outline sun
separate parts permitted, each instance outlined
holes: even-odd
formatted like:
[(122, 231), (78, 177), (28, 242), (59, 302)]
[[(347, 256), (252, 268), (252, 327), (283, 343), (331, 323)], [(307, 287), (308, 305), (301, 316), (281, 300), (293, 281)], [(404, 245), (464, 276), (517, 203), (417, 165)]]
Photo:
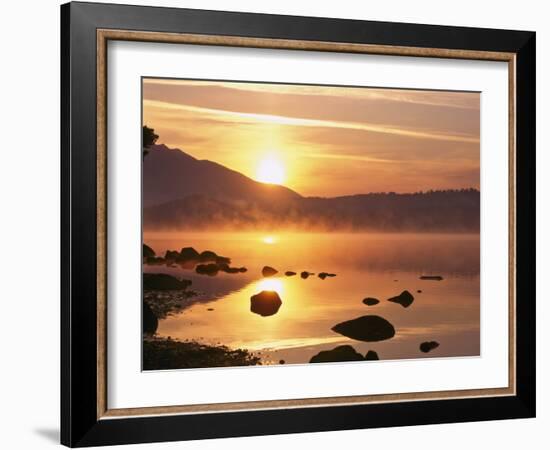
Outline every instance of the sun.
[(285, 173), (283, 165), (280, 160), (275, 157), (270, 157), (265, 158), (260, 161), (257, 170), (256, 179), (261, 182), (266, 183), (279, 185), (283, 183), (285, 179)]

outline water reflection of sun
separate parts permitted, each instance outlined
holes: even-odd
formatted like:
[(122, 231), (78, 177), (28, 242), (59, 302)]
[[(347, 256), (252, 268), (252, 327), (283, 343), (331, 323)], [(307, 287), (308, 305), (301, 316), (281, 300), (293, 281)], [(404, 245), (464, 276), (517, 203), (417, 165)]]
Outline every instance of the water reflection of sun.
[(267, 236), (265, 236), (261, 239), (264, 243), (269, 244), (273, 244), (277, 242), (277, 240), (275, 236), (269, 235)]
[(257, 286), (258, 291), (274, 291), (281, 296), (284, 290), (283, 288), (284, 284), (281, 279), (273, 278), (263, 279), (258, 281)]

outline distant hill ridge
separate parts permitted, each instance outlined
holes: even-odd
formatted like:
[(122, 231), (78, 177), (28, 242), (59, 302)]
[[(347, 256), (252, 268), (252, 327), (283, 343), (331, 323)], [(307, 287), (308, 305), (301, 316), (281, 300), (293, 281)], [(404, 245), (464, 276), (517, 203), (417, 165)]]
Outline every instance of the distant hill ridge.
[(143, 167), (143, 189), (144, 207), (143, 222), (145, 230), (179, 230), (184, 229), (243, 230), (291, 229), (336, 230), (479, 232), (480, 195), (478, 190), (473, 189), (434, 191), (407, 194), (381, 193), (360, 194), (330, 198), (304, 197), (285, 187), (260, 183), (214, 162), (196, 159), (178, 149), (170, 149), (163, 145), (154, 145), (145, 159)]

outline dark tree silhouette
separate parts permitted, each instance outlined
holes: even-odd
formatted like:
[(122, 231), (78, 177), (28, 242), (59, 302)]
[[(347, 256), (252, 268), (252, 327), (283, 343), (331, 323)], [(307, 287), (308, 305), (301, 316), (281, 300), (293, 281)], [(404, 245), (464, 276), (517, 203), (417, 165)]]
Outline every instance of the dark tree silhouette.
[(154, 129), (150, 128), (145, 125), (144, 127), (143, 125), (143, 157), (144, 157), (149, 153), (148, 148), (156, 142), (159, 137), (158, 135), (154, 133)]

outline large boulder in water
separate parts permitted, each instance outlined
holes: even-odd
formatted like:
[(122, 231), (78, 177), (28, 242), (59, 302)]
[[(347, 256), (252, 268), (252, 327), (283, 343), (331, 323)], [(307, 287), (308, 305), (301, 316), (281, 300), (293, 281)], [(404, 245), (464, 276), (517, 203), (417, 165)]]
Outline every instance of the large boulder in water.
[(412, 295), (409, 291), (405, 290), (399, 295), (388, 299), (388, 301), (400, 304), (401, 305), (406, 308), (410, 306), (413, 302), (414, 301), (414, 297)]
[(191, 280), (180, 280), (170, 275), (161, 273), (152, 274), (150, 273), (143, 273), (143, 290), (184, 290), (191, 284)]
[(146, 302), (143, 302), (143, 313), (142, 317), (143, 323), (143, 333), (148, 334), (155, 334), (158, 327), (158, 319), (152, 310)]
[(342, 362), (353, 361), (360, 361), (364, 360), (363, 356), (357, 352), (355, 350), (351, 345), (342, 345), (330, 350), (322, 351), (317, 354), (310, 359), (310, 363)]
[(333, 327), (332, 330), (349, 338), (361, 341), (370, 342), (386, 340), (392, 338), (395, 334), (395, 330), (392, 324), (382, 317), (374, 315), (366, 315), (358, 318), (340, 323)]
[(143, 244), (143, 258), (154, 257), (155, 255), (155, 253), (153, 249), (147, 245), (145, 244)]
[(277, 270), (272, 267), (268, 266), (264, 266), (262, 270), (262, 275), (265, 277), (270, 277), (275, 275), (279, 272)]
[(265, 317), (273, 315), (277, 313), (282, 303), (281, 299), (276, 291), (262, 291), (255, 295), (251, 296), (251, 306), (250, 308), (251, 312), (258, 314)]

